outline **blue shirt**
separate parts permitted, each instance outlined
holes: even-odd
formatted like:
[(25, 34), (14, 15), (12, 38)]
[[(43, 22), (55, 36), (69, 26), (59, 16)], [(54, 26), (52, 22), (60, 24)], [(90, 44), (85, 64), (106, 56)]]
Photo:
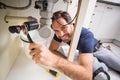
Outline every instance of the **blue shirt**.
[[(78, 43), (77, 48), (78, 49), (80, 53), (93, 53), (94, 49), (98, 42), (99, 41), (95, 38), (94, 37), (93, 33), (87, 29), (83, 27), (81, 33)], [(56, 37), (58, 36), (54, 35), (53, 39), (59, 42), (62, 42), (62, 40)], [(70, 42), (67, 43), (70, 45)]]

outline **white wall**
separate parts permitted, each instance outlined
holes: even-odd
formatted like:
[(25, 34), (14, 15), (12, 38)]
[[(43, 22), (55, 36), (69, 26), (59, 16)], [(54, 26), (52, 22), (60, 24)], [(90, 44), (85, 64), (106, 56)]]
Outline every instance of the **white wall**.
[(102, 3), (97, 3), (95, 8), (94, 13), (92, 17), (92, 18), (89, 28), (90, 26), (90, 28), (94, 33), (97, 38), (102, 39), (115, 39), (119, 37), (120, 24), (119, 20), (120, 22), (120, 8), (119, 6), (115, 6)]
[(16, 42), (19, 42), (19, 40), (16, 41), (17, 38), (14, 34), (14, 36), (9, 33), (8, 31), (8, 27), (9, 25), (4, 22), (4, 16), (8, 13), (10, 13), (10, 11), (6, 10), (0, 10), (0, 21), (1, 19), (0, 24), (0, 80), (5, 80), (5, 78), (7, 74), (9, 71), (9, 70), (14, 62), (16, 58), (16, 57), (18, 54), (20, 50), (20, 48), (18, 48), (19, 44), (17, 43), (16, 45)]
[[(0, 80), (5, 80), (6, 77), (8, 73), (15, 61), (21, 50), (21, 41), (17, 34), (12, 34), (8, 31), (8, 27), (11, 25), (21, 24), (23, 23), (15, 22), (5, 23), (4, 19), (5, 15), (16, 16), (23, 16), (27, 17), (28, 16), (32, 16), (38, 18), (39, 18), (39, 11), (35, 9), (34, 10), (34, 5), (32, 5), (31, 8), (30, 8), (26, 10), (21, 10), (20, 12), (20, 10), (4, 9), (0, 9)], [(18, 0), (20, 1), (16, 0), (0, 0), (0, 2), (6, 3), (7, 5), (16, 6), (26, 6), (24, 5), (28, 4), (28, 0)]]

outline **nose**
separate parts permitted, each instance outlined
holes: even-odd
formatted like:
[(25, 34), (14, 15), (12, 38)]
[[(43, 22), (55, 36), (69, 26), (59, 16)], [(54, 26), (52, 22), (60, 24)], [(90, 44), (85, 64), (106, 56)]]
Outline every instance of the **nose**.
[(59, 31), (58, 36), (62, 37), (65, 33), (63, 31)]

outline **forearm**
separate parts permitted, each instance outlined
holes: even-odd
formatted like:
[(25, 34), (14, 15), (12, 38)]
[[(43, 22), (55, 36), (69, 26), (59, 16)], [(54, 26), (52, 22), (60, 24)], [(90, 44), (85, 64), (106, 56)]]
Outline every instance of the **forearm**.
[(92, 80), (92, 71), (87, 69), (87, 68), (84, 67), (78, 64), (76, 64), (65, 59), (61, 58), (60, 58), (57, 63), (55, 67), (62, 71), (64, 74), (68, 76), (74, 80)]
[[(74, 64), (76, 63), (71, 62), (64, 58), (60, 56), (58, 56), (54, 55), (58, 53), (54, 53), (54, 54), (49, 50), (48, 49), (48, 48), (43, 45), (39, 45), (35, 43), (31, 43), (33, 44), (30, 44), (30, 48), (31, 52), (30, 50), (30, 55), (31, 55), (33, 60), (38, 64), (40, 64), (48, 66), (52, 66), (57, 68), (62, 71), (62, 72), (70, 77), (74, 80), (92, 80), (92, 71), (93, 65), (92, 67), (93, 63), (93, 55), (91, 54), (80, 54), (78, 62), (80, 63), (78, 64)], [(34, 50), (31, 49), (35, 48)]]
[[(91, 80), (89, 79), (88, 79), (86, 75), (87, 75), (88, 72), (87, 72), (85, 68), (79, 65), (74, 63), (67, 60), (65, 56), (64, 56), (59, 52), (55, 50), (51, 52), (53, 52), (53, 53), (60, 57), (55, 67), (62, 71), (64, 74), (68, 76), (74, 80)], [(62, 58), (61, 59), (61, 57), (62, 57)]]
[(68, 58), (63, 55), (61, 54), (63, 53), (61, 53), (56, 50), (49, 50), (56, 55), (65, 59), (66, 59)]

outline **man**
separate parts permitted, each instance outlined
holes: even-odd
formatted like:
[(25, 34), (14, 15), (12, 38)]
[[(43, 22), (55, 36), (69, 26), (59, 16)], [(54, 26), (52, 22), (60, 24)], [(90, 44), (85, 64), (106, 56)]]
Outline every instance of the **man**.
[[(93, 78), (93, 76), (95, 77), (94, 80), (105, 80), (104, 77), (98, 76), (96, 75), (99, 75), (99, 72), (104, 72), (107, 76), (108, 78), (106, 79), (109, 79), (109, 76), (105, 70), (107, 70), (105, 64), (101, 65), (96, 57), (99, 57), (100, 60), (104, 62), (104, 59), (101, 55), (98, 55), (101, 53), (99, 49), (102, 49), (101, 45), (100, 45), (98, 40), (94, 38), (94, 37), (93, 33), (86, 29), (87, 28), (82, 28), (81, 34), (80, 37), (78, 44), (77, 49), (79, 52), (78, 64), (71, 62), (66, 59), (66, 56), (62, 55), (57, 49), (58, 49), (61, 43), (62, 42), (66, 42), (64, 43), (70, 44), (72, 33), (73, 35), (74, 26), (72, 22), (72, 20), (70, 16), (67, 12), (62, 11), (58, 11), (54, 13), (52, 17), (52, 24), (51, 26), (55, 33), (55, 34), (51, 42), (49, 49), (48, 50), (45, 46), (35, 43), (30, 44), (30, 50), (31, 50), (30, 54), (32, 55), (33, 59), (36, 63), (46, 65), (55, 67), (62, 71), (65, 74), (70, 77), (74, 80), (92, 80)], [(120, 64), (116, 63), (115, 65), (115, 69), (117, 67), (120, 67)], [(107, 61), (106, 62), (107, 65), (112, 65)], [(104, 55), (108, 58), (105, 58), (107, 60), (109, 59), (109, 57), (109, 56)], [(111, 61), (113, 60), (110, 61), (115, 62), (115, 60)], [(95, 75), (92, 73), (95, 72)], [(104, 51), (108, 52), (105, 50), (104, 50)], [(120, 71), (120, 69), (117, 70)], [(106, 54), (105, 52), (104, 54)], [(114, 58), (116, 58), (115, 56)], [(94, 69), (93, 67), (94, 65)]]

